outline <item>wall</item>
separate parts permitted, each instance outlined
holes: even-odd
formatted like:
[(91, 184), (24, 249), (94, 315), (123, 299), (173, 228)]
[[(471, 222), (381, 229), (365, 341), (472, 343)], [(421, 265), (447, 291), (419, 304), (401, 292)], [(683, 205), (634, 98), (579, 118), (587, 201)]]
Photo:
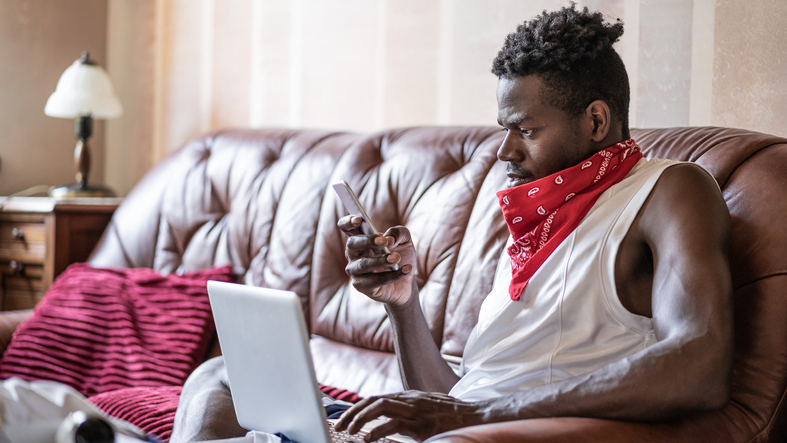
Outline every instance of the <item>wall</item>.
[(736, 0), (717, 1), (716, 12), (712, 93), (712, 123), (723, 126), (739, 126), (768, 133), (787, 136), (787, 19), (787, 4), (781, 0), (758, 1)]
[[(402, 125), (463, 124), (495, 125), (495, 79), (488, 70), (505, 36), (518, 24), (545, 9), (555, 9), (568, 3), (562, 0), (210, 0), (109, 0), (108, 69), (129, 113), (107, 124), (107, 181), (124, 193), (155, 163), (194, 136), (221, 127), (275, 126), (308, 127), (369, 131)], [(627, 31), (617, 47), (629, 71), (632, 87), (631, 121), (633, 126), (719, 125), (739, 127), (787, 136), (787, 40), (783, 0), (585, 0), (578, 3), (602, 11), (610, 19), (622, 18)]]
[[(106, 63), (107, 0), (1, 0), (0, 5), (0, 132), (4, 140), (0, 144), (0, 195), (8, 195), (36, 185), (60, 185), (76, 181), (73, 155), (75, 144), (73, 120), (52, 118), (44, 115), (46, 101), (55, 88), (60, 74), (86, 50), (102, 65)], [(92, 166), (90, 182), (104, 182), (104, 123), (97, 120), (91, 140)]]

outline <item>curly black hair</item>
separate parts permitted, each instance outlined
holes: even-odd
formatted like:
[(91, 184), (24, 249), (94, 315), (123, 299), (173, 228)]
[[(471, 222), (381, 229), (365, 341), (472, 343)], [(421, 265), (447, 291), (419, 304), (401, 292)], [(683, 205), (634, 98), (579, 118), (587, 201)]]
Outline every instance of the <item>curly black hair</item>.
[(622, 123), (624, 137), (629, 138), (628, 118), (630, 94), (628, 77), (623, 62), (612, 46), (623, 33), (623, 24), (619, 20), (613, 24), (605, 23), (601, 12), (590, 13), (587, 7), (580, 11), (573, 2), (569, 6), (553, 12), (544, 11), (541, 15), (518, 26), (516, 32), (507, 35), (504, 45), (493, 62), (492, 73), (499, 77), (522, 77), (534, 74), (540, 77), (545, 87), (543, 97), (547, 102), (574, 116), (581, 115), (590, 103), (598, 99), (606, 102), (613, 117)]

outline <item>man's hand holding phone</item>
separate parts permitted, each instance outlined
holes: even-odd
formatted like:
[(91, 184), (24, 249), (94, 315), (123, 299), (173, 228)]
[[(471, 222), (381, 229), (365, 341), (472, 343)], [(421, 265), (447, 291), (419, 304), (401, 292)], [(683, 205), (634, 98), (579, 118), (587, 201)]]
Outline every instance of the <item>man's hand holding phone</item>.
[(345, 270), (350, 277), (352, 285), (359, 291), (373, 299), (394, 306), (404, 306), (412, 298), (414, 281), (414, 269), (416, 262), (416, 255), (409, 230), (402, 226), (393, 227), (381, 234), (374, 228), (365, 211), (345, 181), (334, 184), (334, 188), (351, 215), (343, 217), (338, 221), (338, 227), (348, 235), (345, 252), (348, 264)]

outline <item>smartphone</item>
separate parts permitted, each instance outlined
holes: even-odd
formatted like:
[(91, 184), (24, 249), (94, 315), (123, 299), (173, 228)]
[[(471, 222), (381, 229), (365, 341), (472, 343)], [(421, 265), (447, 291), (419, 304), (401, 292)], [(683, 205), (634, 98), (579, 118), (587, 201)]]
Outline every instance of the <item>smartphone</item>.
[[(362, 218), (364, 222), (361, 226), (361, 231), (367, 235), (381, 235), (381, 233), (376, 229), (368, 215), (355, 194), (346, 181), (343, 180), (333, 183), (333, 188), (349, 213), (353, 215), (358, 215)], [(386, 255), (391, 253), (388, 247), (382, 247)], [(391, 265), (394, 271), (398, 271), (398, 265)]]

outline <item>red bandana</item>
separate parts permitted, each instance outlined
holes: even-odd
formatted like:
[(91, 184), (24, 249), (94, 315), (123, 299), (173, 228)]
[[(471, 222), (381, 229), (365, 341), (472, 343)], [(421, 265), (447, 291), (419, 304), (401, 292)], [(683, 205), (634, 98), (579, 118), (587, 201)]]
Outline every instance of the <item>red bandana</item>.
[(596, 153), (585, 162), (527, 184), (501, 191), (497, 193), (505, 220), (515, 241), (508, 249), (512, 266), (512, 278), (509, 291), (512, 300), (518, 301), (531, 277), (552, 253), (576, 228), (603, 192), (623, 179), (642, 157), (639, 146), (630, 139)]

